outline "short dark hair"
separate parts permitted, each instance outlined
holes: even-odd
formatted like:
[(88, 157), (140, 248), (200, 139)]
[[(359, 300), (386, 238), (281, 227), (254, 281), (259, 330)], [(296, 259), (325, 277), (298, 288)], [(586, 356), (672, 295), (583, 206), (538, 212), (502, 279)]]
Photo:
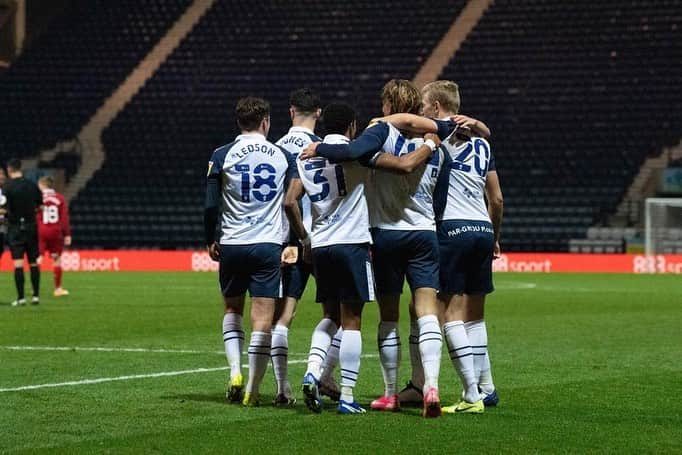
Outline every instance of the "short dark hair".
[(290, 105), (296, 108), (301, 113), (307, 115), (311, 115), (318, 109), (321, 107), (321, 100), (319, 95), (309, 88), (301, 88), (291, 92), (289, 97)]
[(265, 99), (250, 96), (238, 99), (235, 109), (236, 120), (239, 128), (245, 131), (252, 131), (258, 129), (263, 119), (270, 116), (270, 105)]
[(327, 134), (345, 134), (348, 129), (353, 122), (356, 121), (357, 115), (353, 107), (346, 103), (342, 102), (334, 102), (327, 105), (324, 109), (322, 116), (322, 120)]
[(7, 162), (7, 166), (8, 172), (11, 168), (11, 170), (16, 171), (20, 171), (21, 169), (21, 160), (17, 158), (10, 158)]

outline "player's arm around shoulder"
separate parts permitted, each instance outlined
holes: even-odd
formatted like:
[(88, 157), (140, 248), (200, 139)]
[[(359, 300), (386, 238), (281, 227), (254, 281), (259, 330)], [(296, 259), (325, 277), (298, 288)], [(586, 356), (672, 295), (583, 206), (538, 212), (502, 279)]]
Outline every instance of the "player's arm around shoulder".
[(416, 151), (398, 157), (388, 153), (378, 153), (369, 163), (370, 167), (373, 167), (400, 174), (409, 174), (417, 169), (432, 156), (434, 151), (440, 146), (440, 138), (435, 134), (430, 133), (425, 136), (425, 142)]

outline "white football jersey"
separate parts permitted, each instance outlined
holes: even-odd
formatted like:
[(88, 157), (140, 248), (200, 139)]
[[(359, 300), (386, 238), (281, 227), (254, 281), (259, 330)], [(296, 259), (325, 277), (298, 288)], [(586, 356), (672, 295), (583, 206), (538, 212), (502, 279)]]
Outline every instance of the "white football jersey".
[[(377, 169), (371, 173), (369, 187), (367, 191), (370, 211), (370, 218), (371, 226), (389, 230), (435, 230), (435, 217), (433, 207), (433, 193), (443, 163), (444, 155), (437, 151), (429, 161), (412, 173), (405, 175), (399, 175)], [(410, 139), (405, 138), (394, 126), (388, 124), (388, 136), (382, 147), (382, 152), (400, 156), (413, 151), (420, 147), (424, 141), (421, 137)]]
[(282, 244), (284, 238), (288, 237), (288, 226), (284, 225), (283, 202), (286, 183), (295, 170), (293, 158), (287, 151), (271, 143), (262, 134), (240, 134), (233, 143), (219, 148), (214, 152), (209, 165), (209, 175), (218, 174), (220, 178), (222, 200), (220, 209), (221, 217), (221, 227), (220, 244), (233, 245), (264, 243), (273, 243)]
[(452, 145), (448, 139), (442, 142), (441, 149), (447, 154), (443, 178), (439, 180), (436, 191), (434, 208), (438, 220), (460, 220), (491, 221), (488, 212), (485, 199), (485, 187), (488, 172), (496, 170), (495, 160), (489, 143), (484, 139), (477, 136), (468, 141)]
[[(315, 135), (313, 131), (304, 127), (292, 126), (286, 134), (275, 143), (285, 149), (295, 158), (312, 142), (318, 142), (323, 141), (319, 136)], [(307, 231), (310, 232), (312, 225), (311, 206), (309, 198), (306, 194), (301, 200), (301, 204), (303, 223)], [(288, 221), (285, 216), (285, 223), (288, 230)]]
[[(312, 216), (311, 244), (313, 248), (338, 244), (370, 243), (371, 239), (369, 228), (369, 217), (367, 203), (364, 192), (367, 169), (357, 162), (351, 161), (340, 164), (333, 164), (321, 156), (304, 161), (296, 160), (300, 179), (310, 199)], [(324, 137), (324, 143), (333, 144), (348, 143), (349, 139), (342, 135), (332, 134)]]

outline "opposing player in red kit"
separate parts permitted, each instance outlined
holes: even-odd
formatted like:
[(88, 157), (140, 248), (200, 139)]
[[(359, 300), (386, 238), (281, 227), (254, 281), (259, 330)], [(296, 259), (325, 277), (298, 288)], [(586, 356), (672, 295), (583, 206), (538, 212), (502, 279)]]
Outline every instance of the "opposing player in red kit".
[(56, 192), (53, 188), (53, 179), (47, 175), (39, 179), (38, 185), (43, 195), (43, 210), (37, 214), (39, 245), (41, 257), (48, 251), (54, 262), (54, 297), (68, 296), (68, 291), (62, 288), (62, 279), (61, 256), (65, 246), (71, 246), (71, 237), (68, 208), (64, 196)]

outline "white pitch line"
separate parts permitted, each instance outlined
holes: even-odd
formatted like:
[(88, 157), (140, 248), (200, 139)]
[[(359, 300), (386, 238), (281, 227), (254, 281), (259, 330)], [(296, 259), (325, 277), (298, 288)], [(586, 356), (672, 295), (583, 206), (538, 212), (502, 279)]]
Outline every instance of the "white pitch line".
[(136, 348), (114, 347), (104, 347), (52, 346), (0, 346), (0, 349), (16, 351), (84, 351), (107, 352), (149, 353), (166, 353), (189, 354), (220, 354), (224, 355), (224, 351), (183, 350), (154, 348)]
[(49, 388), (94, 384), (109, 382), (161, 377), (174, 376), (189, 374), (228, 370), (227, 366), (222, 367), (208, 368), (200, 368), (189, 370), (185, 370), (134, 375), (129, 375), (114, 377), (90, 379), (57, 383), (52, 383), (32, 385), (9, 388), (0, 388), (0, 392), (11, 392)]
[[(133, 375), (127, 375), (115, 377), (88, 379), (76, 381), (71, 381), (59, 383), (54, 383), (40, 384), (7, 388), (0, 388), (0, 393), (21, 391), (72, 386), (96, 384), (108, 382), (153, 378), (175, 376), (190, 374), (211, 372), (227, 370), (230, 367), (224, 366), (223, 367), (201, 368), (185, 370)], [(298, 360), (289, 360), (287, 364), (298, 364), (307, 363), (307, 359), (302, 359)], [(362, 358), (375, 358), (379, 355), (373, 354), (362, 355)], [(243, 368), (248, 368), (248, 365), (242, 365)]]

